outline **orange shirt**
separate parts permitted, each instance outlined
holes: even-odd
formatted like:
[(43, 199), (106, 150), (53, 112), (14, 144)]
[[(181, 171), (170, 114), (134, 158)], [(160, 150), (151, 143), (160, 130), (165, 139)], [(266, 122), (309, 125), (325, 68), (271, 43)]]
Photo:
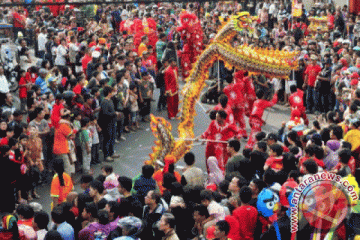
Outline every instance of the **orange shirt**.
[(51, 185), (51, 189), (50, 191), (51, 197), (58, 197), (58, 203), (60, 204), (65, 201), (67, 196), (73, 189), (73, 183), (71, 178), (67, 173), (63, 173), (63, 175), (65, 186), (60, 186), (60, 181), (58, 175), (59, 174), (55, 174), (52, 181)]
[(147, 46), (143, 43), (141, 43), (138, 48), (138, 54), (141, 58), (143, 52), (146, 51), (147, 51)]
[(58, 128), (55, 129), (53, 152), (53, 153), (57, 155), (65, 154), (69, 153), (68, 141), (67, 137), (72, 134), (72, 130), (69, 125), (65, 123), (61, 123)]

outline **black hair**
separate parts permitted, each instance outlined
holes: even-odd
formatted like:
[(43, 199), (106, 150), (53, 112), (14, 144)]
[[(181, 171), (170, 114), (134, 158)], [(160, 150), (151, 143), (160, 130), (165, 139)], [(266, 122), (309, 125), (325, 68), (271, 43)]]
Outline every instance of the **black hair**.
[(101, 210), (99, 210), (97, 214), (98, 215), (98, 219), (100, 224), (105, 225), (109, 223), (109, 214), (107, 210), (103, 209)]
[(230, 194), (228, 193), (228, 189), (230, 182), (228, 180), (225, 180), (221, 181), (218, 185), (218, 187), (222, 193), (226, 194)]
[(218, 227), (219, 231), (225, 232), (226, 237), (227, 236), (230, 230), (230, 226), (228, 222), (224, 220), (219, 220), (221, 221), (216, 222), (216, 226)]
[(55, 230), (50, 230), (52, 231), (47, 232), (45, 236), (44, 240), (63, 240), (63, 239), (59, 232)]
[(318, 171), (318, 167), (315, 161), (311, 159), (308, 160), (303, 163), (304, 168), (311, 174), (316, 174)]
[(320, 124), (318, 120), (314, 120), (316, 121), (313, 121), (313, 126), (317, 129), (321, 129)]
[(169, 172), (168, 172), (163, 175), (163, 187), (166, 189), (171, 190), (172, 183), (176, 182), (177, 181), (175, 176), (173, 176), (175, 175)]
[(228, 102), (228, 97), (224, 94), (220, 95), (220, 96), (218, 100), (221, 106), (224, 108), (227, 106)]
[(276, 183), (276, 173), (273, 169), (269, 168), (264, 172), (263, 179), (263, 181), (269, 186), (271, 186), (275, 181)]
[(26, 204), (21, 204), (17, 207), (16, 211), (19, 215), (23, 216), (24, 219), (31, 219), (34, 215), (34, 211), (32, 207), (30, 205)]
[(289, 178), (291, 178), (295, 180), (297, 182), (298, 182), (299, 174), (298, 170), (291, 170), (289, 174)]
[(264, 141), (259, 141), (258, 143), (257, 141), (257, 146), (261, 151), (266, 152), (267, 150), (267, 143)]
[(110, 165), (106, 165), (102, 167), (102, 171), (103, 169), (106, 173), (110, 174), (113, 173), (113, 167)]
[(343, 130), (341, 126), (337, 126), (333, 128), (332, 131), (332, 132), (334, 135), (338, 140), (342, 139), (343, 135)]
[(90, 187), (98, 191), (99, 194), (102, 194), (104, 190), (104, 186), (103, 186), (102, 182), (98, 181), (99, 180), (95, 180), (90, 183)]
[(218, 114), (219, 114), (219, 115), (222, 119), (226, 119), (227, 118), (227, 114), (224, 110), (220, 110), (216, 113)]
[(183, 196), (184, 193), (183, 188), (183, 187), (179, 182), (175, 181), (177, 182), (173, 182), (171, 185), (171, 195), (176, 196)]
[(350, 160), (352, 155), (351, 154), (351, 150), (347, 149), (342, 149), (339, 153), (339, 159), (341, 163), (348, 164), (349, 160)]
[(251, 149), (247, 148), (243, 149), (243, 155), (244, 157), (249, 159), (251, 155), (251, 151), (252, 153)]
[(252, 192), (250, 188), (246, 186), (245, 186), (240, 189), (240, 193), (239, 194), (241, 202), (246, 204), (250, 202), (252, 198)]
[(258, 99), (262, 99), (263, 98), (265, 94), (263, 90), (261, 89), (260, 89), (256, 91), (256, 96)]
[(113, 90), (113, 88), (109, 86), (105, 86), (103, 90), (103, 94), (106, 98)]
[(120, 176), (118, 179), (118, 181), (122, 188), (123, 188), (127, 191), (130, 192), (132, 188), (132, 180), (129, 178), (124, 176)]
[(257, 186), (259, 192), (261, 192), (265, 187), (266, 189), (267, 185), (263, 180), (259, 179), (255, 179), (251, 181), (256, 185), (256, 188)]
[(291, 170), (295, 170), (297, 169), (296, 164), (297, 160), (293, 154), (291, 153), (284, 153), (283, 156), (283, 168), (285, 172), (286, 170), (286, 173), (290, 172)]
[(265, 139), (266, 137), (266, 133), (264, 132), (260, 132), (255, 135), (255, 139), (258, 141), (261, 141)]
[(237, 152), (240, 150), (241, 146), (241, 145), (240, 141), (236, 139), (231, 139), (233, 140), (229, 140), (228, 143), (229, 147), (232, 147), (236, 153)]
[(57, 206), (53, 209), (51, 213), (51, 217), (54, 223), (59, 224), (63, 223), (65, 220), (65, 216), (63, 211), (63, 207), (60, 205)]
[(195, 155), (191, 152), (189, 152), (185, 154), (184, 157), (184, 161), (188, 166), (189, 164), (189, 166), (194, 164), (195, 162)]
[(295, 93), (297, 90), (297, 89), (296, 85), (291, 85), (290, 88), (291, 93)]
[(58, 174), (59, 179), (60, 183), (60, 186), (65, 186), (64, 177), (63, 179), (64, 167), (64, 163), (62, 159), (58, 158), (57, 157), (54, 161), (53, 166), (54, 171)]
[(273, 144), (270, 146), (269, 147), (272, 151), (276, 153), (277, 156), (281, 156), (283, 152), (283, 147), (279, 144)]
[(208, 211), (207, 207), (201, 204), (197, 204), (199, 205), (194, 206), (193, 212), (198, 212), (200, 216), (205, 216), (203, 217), (208, 218), (210, 216)]
[(320, 160), (321, 159), (323, 159), (325, 154), (323, 148), (319, 146), (316, 146), (314, 147), (315, 157)]
[(49, 215), (44, 211), (39, 211), (41, 212), (36, 212), (34, 215), (34, 221), (37, 225), (39, 229), (47, 229), (47, 227), (49, 223)]
[(202, 190), (200, 193), (200, 199), (203, 200), (208, 200), (210, 201), (214, 199), (213, 194), (211, 190), (205, 189), (206, 190)]
[(142, 174), (145, 178), (150, 179), (154, 173), (154, 167), (151, 165), (144, 165), (142, 168)]
[(215, 120), (216, 118), (217, 110), (212, 110), (211, 112), (210, 110), (209, 116), (211, 120)]
[(350, 149), (351, 151), (352, 147), (352, 144), (348, 142), (344, 141), (343, 141), (341, 145), (342, 148)]
[(90, 119), (88, 117), (85, 117), (81, 118), (81, 119), (80, 123), (81, 121), (81, 126), (82, 128), (87, 126), (90, 122)]
[(94, 180), (93, 176), (89, 175), (82, 175), (80, 179), (80, 183), (83, 184), (87, 184), (93, 181)]

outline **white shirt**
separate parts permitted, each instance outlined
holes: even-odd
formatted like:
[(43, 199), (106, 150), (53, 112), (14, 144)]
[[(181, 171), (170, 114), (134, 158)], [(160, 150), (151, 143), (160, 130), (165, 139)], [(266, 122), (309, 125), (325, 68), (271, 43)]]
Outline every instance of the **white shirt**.
[(38, 50), (41, 51), (45, 51), (46, 49), (45, 44), (46, 46), (47, 39), (47, 35), (43, 33), (40, 33), (38, 36)]
[(55, 61), (55, 65), (65, 66), (66, 64), (66, 60), (65, 55), (67, 54), (67, 50), (64, 46), (60, 45), (57, 48)]
[(10, 91), (9, 88), (9, 84), (5, 76), (6, 75), (0, 75), (0, 92), (3, 93), (8, 93)]
[(71, 63), (75, 63), (76, 59), (77, 52), (79, 51), (79, 47), (77, 46), (75, 45), (77, 44), (71, 43), (69, 45), (69, 58)]
[(272, 3), (269, 8), (269, 14), (274, 15), (273, 17), (275, 17), (276, 13), (277, 15), (277, 11), (276, 4), (274, 3)]
[(37, 231), (36, 232), (37, 236), (37, 240), (44, 240), (45, 236), (46, 235), (48, 231), (44, 229), (42, 229)]
[(209, 215), (213, 215), (216, 222), (221, 220), (225, 220), (225, 211), (223, 207), (218, 203), (213, 200), (212, 200), (208, 206), (207, 208), (209, 213)]

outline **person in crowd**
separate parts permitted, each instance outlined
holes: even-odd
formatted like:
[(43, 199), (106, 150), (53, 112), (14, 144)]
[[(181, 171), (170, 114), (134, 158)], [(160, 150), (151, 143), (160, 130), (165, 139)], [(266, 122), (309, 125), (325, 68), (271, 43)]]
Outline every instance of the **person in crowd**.
[(183, 172), (181, 180), (181, 184), (184, 186), (204, 186), (205, 180), (203, 171), (199, 168), (195, 166), (195, 157), (194, 153), (190, 152), (187, 152), (184, 157), (184, 161), (186, 165), (186, 170)]

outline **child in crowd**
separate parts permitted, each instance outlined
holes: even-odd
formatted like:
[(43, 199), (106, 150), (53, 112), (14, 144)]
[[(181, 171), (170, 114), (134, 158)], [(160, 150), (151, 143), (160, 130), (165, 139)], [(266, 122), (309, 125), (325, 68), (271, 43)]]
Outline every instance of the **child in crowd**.
[(137, 87), (134, 85), (130, 85), (130, 89), (129, 93), (130, 93), (129, 99), (131, 104), (130, 107), (131, 126), (131, 128), (134, 132), (135, 131), (137, 127), (139, 130), (138, 115), (139, 108), (138, 105), (138, 100)]
[(89, 129), (92, 136), (91, 156), (91, 162), (92, 164), (96, 164), (100, 163), (99, 154), (100, 145), (99, 136), (99, 132), (101, 132), (101, 129), (97, 122), (97, 120), (93, 114), (90, 118), (90, 122)]
[(90, 120), (89, 118), (85, 117), (81, 120), (81, 129), (79, 133), (79, 138), (82, 151), (82, 155), (83, 163), (82, 161), (83, 166), (83, 170), (84, 174), (88, 174), (90, 173), (91, 155), (92, 137), (89, 130)]

